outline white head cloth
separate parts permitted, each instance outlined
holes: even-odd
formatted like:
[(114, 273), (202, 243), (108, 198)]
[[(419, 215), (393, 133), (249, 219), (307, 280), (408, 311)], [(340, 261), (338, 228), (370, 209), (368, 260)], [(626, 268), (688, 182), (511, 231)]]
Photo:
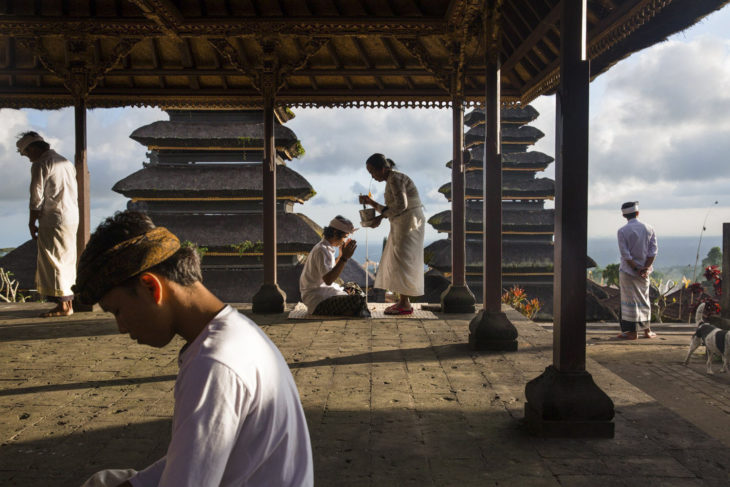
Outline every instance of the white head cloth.
[(336, 229), (346, 233), (352, 233), (357, 230), (350, 221), (342, 217), (335, 217), (330, 221), (329, 226)]
[(35, 142), (44, 142), (44, 139), (39, 135), (34, 135), (28, 134), (19, 139), (16, 143), (17, 151), (22, 155), (24, 155), (25, 151), (29, 145)]
[(635, 213), (639, 210), (638, 203), (639, 202), (635, 202), (632, 207), (622, 208), (622, 214), (625, 215), (633, 213)]

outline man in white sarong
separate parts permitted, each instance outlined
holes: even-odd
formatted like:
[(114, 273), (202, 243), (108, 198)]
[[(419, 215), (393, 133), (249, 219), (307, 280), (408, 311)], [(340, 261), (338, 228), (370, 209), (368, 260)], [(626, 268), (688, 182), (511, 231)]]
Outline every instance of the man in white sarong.
[(622, 205), (622, 214), (629, 222), (618, 230), (618, 244), (621, 257), (619, 272), (619, 280), (621, 300), (621, 317), (620, 326), (622, 332), (618, 335), (619, 339), (633, 340), (638, 338), (637, 333), (637, 325), (643, 329), (645, 338), (653, 338), (657, 335), (650, 330), (651, 308), (649, 293), (650, 284), (649, 275), (653, 270), (652, 266), (658, 251), (656, 235), (652, 227), (638, 220), (639, 211), (637, 202), (627, 202)]
[(44, 317), (67, 316), (73, 314), (71, 287), (76, 279), (76, 237), (79, 219), (75, 165), (51, 149), (49, 144), (36, 132), (24, 132), (16, 143), (18, 152), (29, 159), (32, 164), (31, 169), (29, 230), (32, 238), (37, 240), (36, 288), (40, 294), (57, 303), (56, 307), (40, 316)]

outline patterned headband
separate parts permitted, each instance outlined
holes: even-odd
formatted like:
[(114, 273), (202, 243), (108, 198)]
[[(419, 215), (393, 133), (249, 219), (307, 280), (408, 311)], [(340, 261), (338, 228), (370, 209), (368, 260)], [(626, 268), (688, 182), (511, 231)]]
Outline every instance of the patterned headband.
[(82, 255), (82, 260), (79, 264), (76, 283), (72, 288), (77, 298), (81, 303), (90, 305), (98, 302), (108, 291), (134, 276), (151, 268), (167, 259), (180, 249), (180, 243), (178, 238), (164, 227), (156, 227), (143, 234), (121, 242), (85, 262)]

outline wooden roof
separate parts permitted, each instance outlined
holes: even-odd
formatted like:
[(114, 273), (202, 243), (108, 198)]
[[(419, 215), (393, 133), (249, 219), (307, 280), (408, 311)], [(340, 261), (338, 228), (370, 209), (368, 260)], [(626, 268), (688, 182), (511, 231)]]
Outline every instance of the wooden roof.
[[(88, 107), (137, 106), (149, 105), (167, 108), (204, 108), (231, 109), (261, 106), (264, 86), (275, 86), (279, 105), (300, 106), (448, 106), (455, 95), (473, 103), (484, 100), (486, 51), (495, 49), (491, 33), (501, 30), (502, 101), (525, 103), (556, 88), (559, 81), (559, 0), (212, 0), (2, 0), (0, 8), (0, 107), (56, 108), (73, 104), (74, 96), (86, 98)], [(593, 77), (627, 55), (685, 29), (730, 0), (588, 0), (588, 49)]]

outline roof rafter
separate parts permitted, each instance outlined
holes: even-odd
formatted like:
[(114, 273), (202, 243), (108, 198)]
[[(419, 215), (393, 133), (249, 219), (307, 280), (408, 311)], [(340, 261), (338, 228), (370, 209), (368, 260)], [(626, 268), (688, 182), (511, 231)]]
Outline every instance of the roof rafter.
[(180, 26), (183, 22), (183, 16), (177, 7), (169, 0), (129, 0), (137, 6), (142, 11), (143, 15), (157, 24), (164, 33), (179, 40), (180, 38)]

